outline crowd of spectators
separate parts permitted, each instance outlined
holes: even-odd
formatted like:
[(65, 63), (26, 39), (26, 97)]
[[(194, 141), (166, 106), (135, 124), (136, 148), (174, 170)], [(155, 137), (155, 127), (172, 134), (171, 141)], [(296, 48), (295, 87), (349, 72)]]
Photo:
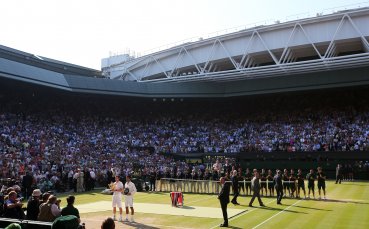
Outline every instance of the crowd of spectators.
[[(93, 104), (95, 109), (78, 103), (65, 108), (69, 102), (49, 99), (28, 99), (28, 102), (19, 102), (25, 98), (5, 99), (1, 100), (0, 117), (0, 178), (20, 179), (28, 171), (33, 176), (36, 186), (43, 192), (53, 189), (60, 191), (73, 188), (77, 192), (92, 189), (97, 181), (100, 185), (108, 184), (113, 174), (125, 175), (135, 173), (148, 176), (152, 173), (171, 174), (179, 171), (186, 174), (192, 172), (193, 167), (185, 162), (174, 160), (170, 155), (192, 153), (208, 153), (271, 152), (284, 151), (290, 152), (313, 151), (369, 151), (369, 109), (365, 98), (361, 100), (353, 96), (350, 100), (357, 100), (358, 105), (328, 106), (331, 101), (326, 101), (320, 106), (306, 106), (309, 102), (316, 104), (316, 99), (304, 100), (300, 97), (294, 102), (291, 96), (281, 99), (267, 99), (262, 102), (253, 101), (254, 104), (246, 104), (250, 109), (233, 109), (218, 109), (212, 110), (211, 105), (186, 111), (176, 109), (172, 112), (163, 105), (160, 110), (152, 111), (144, 108), (134, 109), (130, 112), (120, 112), (103, 110), (114, 106), (99, 108), (103, 103)], [(31, 178), (22, 185), (29, 187)], [(300, 103), (305, 104), (294, 109)], [(24, 192), (31, 192), (31, 187)], [(246, 103), (242, 101), (235, 106)]]
[[(140, 149), (154, 148), (154, 157), (160, 157), (157, 153), (219, 152), (230, 153), (249, 151), (292, 151), (369, 151), (369, 113), (359, 114), (353, 116), (346, 113), (334, 113), (329, 116), (317, 115), (316, 118), (310, 117), (304, 121), (300, 115), (291, 120), (261, 121), (233, 119), (228, 121), (217, 119), (206, 119), (199, 117), (176, 118), (159, 117), (151, 122), (143, 122), (139, 119), (135, 120), (129, 117), (119, 119), (113, 118), (102, 118), (94, 116), (79, 117), (77, 120), (70, 116), (53, 114), (49, 119), (33, 115), (24, 116), (20, 114), (0, 113), (0, 149), (4, 154), (0, 162), (4, 178), (17, 172), (24, 173), (26, 164), (31, 172), (38, 177), (38, 182), (43, 182), (42, 175), (37, 172), (44, 171), (60, 172), (60, 165), (68, 170), (73, 169), (74, 165), (90, 168), (97, 163), (111, 165), (122, 161), (124, 170), (131, 170), (134, 162), (141, 164), (146, 164), (154, 161), (149, 157), (142, 157), (146, 151)], [(50, 181), (54, 184), (58, 182), (58, 177), (50, 177)], [(136, 160), (141, 157), (145, 160)]]

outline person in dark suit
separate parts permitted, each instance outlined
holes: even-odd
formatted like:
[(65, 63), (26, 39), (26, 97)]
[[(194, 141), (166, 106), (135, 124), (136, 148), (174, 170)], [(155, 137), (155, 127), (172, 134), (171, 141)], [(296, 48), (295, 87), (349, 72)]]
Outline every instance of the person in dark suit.
[(306, 179), (307, 177), (308, 183), (308, 197), (310, 200), (310, 193), (312, 192), (314, 200), (315, 198), (315, 176), (313, 168), (312, 170), (311, 168), (309, 174), (308, 172)]
[(246, 190), (246, 195), (251, 195), (251, 184), (252, 174), (249, 169), (250, 168), (247, 168), (245, 173), (245, 177), (246, 185), (245, 184)]
[(234, 170), (232, 176), (232, 185), (234, 196), (232, 200), (230, 201), (235, 205), (239, 205), (238, 201), (237, 203), (237, 198), (239, 195), (239, 189), (238, 185), (239, 181), (237, 170)]
[(325, 201), (326, 197), (326, 186), (325, 182), (326, 180), (326, 176), (324, 172), (323, 172), (321, 167), (318, 167), (317, 170), (318, 170), (317, 175), (318, 187), (319, 199), (321, 199), (321, 189), (323, 190), (324, 198)]
[(261, 187), (260, 182), (260, 175), (258, 171), (256, 171), (254, 177), (251, 182), (252, 183), (253, 195), (250, 201), (249, 206), (252, 207), (252, 204), (256, 197), (258, 198), (259, 205), (261, 206), (265, 206), (262, 201), (260, 197), (260, 191)]
[(223, 224), (220, 225), (220, 227), (228, 227), (228, 221), (227, 206), (230, 201), (229, 200), (230, 189), (229, 174), (226, 172), (224, 176), (220, 178), (220, 183), (222, 186), (221, 190), (218, 196), (218, 200), (219, 199), (222, 211), (224, 220)]
[(224, 172), (229, 174), (233, 174), (232, 173), (233, 169), (232, 171), (232, 166), (229, 162), (229, 159), (226, 159), (225, 164), (223, 166)]
[(150, 191), (156, 191), (156, 186), (155, 188), (156, 182), (156, 176), (157, 174), (155, 170), (153, 169), (152, 169), (149, 175)]
[(23, 176), (22, 181), (22, 185), (23, 195), (27, 200), (30, 197), (33, 190), (32, 191), (32, 186), (34, 181), (33, 176), (27, 171), (25, 176)]
[[(116, 181), (112, 181), (111, 177), (113, 176), (113, 173), (111, 169), (108, 169), (106, 173), (107, 177), (107, 187), (109, 187), (109, 184), (113, 182), (114, 182)], [(75, 192), (76, 192), (76, 188), (75, 188)], [(75, 186), (74, 185), (73, 183), (74, 188)]]
[(277, 170), (277, 174), (274, 176), (273, 180), (274, 186), (276, 190), (277, 198), (277, 204), (281, 205), (282, 204), (281, 202), (283, 195), (283, 188), (281, 172), (280, 170)]

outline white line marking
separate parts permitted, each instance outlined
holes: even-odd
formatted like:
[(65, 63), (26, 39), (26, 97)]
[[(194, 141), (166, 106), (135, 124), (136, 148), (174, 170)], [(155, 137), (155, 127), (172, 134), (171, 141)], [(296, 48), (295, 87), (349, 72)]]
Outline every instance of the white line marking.
[(300, 202), (302, 201), (300, 200), (296, 202), (292, 205), (291, 205), (288, 207), (279, 212), (267, 219), (261, 223), (254, 227), (252, 228), (254, 229), (258, 227), (267, 222), (278, 215), (282, 213), (286, 210), (294, 206)]
[[(228, 220), (229, 222), (234, 220), (249, 213), (259, 209), (263, 209), (261, 208), (255, 208), (249, 211), (247, 211), (236, 216), (232, 218), (231, 218)], [(273, 200), (268, 202), (265, 204), (269, 204), (276, 201), (277, 200)], [(217, 225), (211, 228), (209, 229), (213, 229), (219, 227), (219, 225)]]
[[(262, 209), (262, 207), (258, 207), (253, 209), (249, 211), (248, 211), (243, 214), (238, 215), (233, 218), (229, 219), (229, 221), (232, 221), (246, 214), (254, 211), (260, 209)], [(269, 204), (276, 201), (277, 200), (273, 200), (268, 202), (265, 204)]]

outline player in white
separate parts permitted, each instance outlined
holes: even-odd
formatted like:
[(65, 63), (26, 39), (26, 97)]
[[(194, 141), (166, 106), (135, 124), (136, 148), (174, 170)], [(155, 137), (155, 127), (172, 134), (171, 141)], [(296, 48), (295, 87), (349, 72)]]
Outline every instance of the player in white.
[(119, 209), (120, 215), (119, 221), (122, 221), (122, 201), (121, 203), (123, 188), (124, 188), (123, 184), (120, 180), (119, 176), (115, 176), (115, 182), (109, 187), (111, 187), (111, 191), (113, 191), (112, 203), (113, 211), (113, 219), (116, 220), (116, 208), (118, 205)]
[(133, 197), (137, 190), (134, 183), (132, 182), (131, 181), (131, 177), (132, 176), (128, 175), (126, 177), (125, 189), (127, 189), (128, 190), (124, 192), (125, 196), (126, 217), (125, 221), (128, 221), (129, 209), (130, 207), (131, 213), (131, 221), (129, 222), (134, 222), (134, 214), (133, 201)]

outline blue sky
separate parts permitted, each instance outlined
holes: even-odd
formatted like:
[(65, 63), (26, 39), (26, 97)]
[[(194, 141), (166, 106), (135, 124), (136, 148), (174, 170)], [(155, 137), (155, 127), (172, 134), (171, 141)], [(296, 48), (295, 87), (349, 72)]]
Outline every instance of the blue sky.
[(363, 0), (312, 0), (306, 1), (296, 0), (178, 0), (55, 0), (1, 0), (0, 5), (1, 9), (0, 20), (0, 44), (13, 48), (43, 56), (92, 68), (99, 69), (101, 59), (115, 53), (123, 53), (127, 51), (143, 54), (159, 47), (172, 46), (190, 39), (204, 38), (228, 31), (268, 23), (272, 23), (277, 20), (286, 21), (313, 16), (317, 13), (331, 13), (338, 10), (369, 6), (369, 1)]

